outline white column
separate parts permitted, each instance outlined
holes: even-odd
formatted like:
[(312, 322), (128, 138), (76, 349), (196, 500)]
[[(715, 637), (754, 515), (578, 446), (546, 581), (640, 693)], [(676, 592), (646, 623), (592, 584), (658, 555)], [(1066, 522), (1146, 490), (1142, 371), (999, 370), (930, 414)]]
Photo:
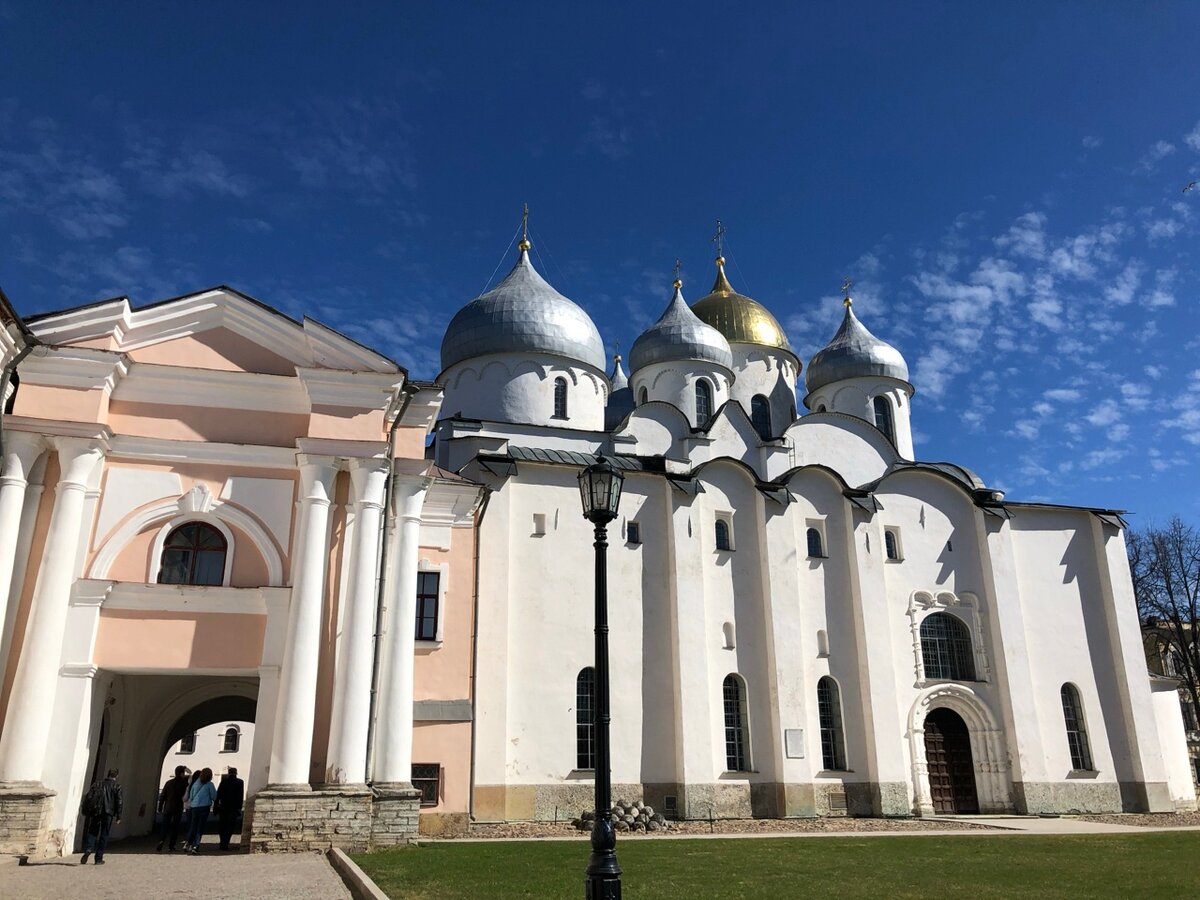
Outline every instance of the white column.
[(429, 479), (397, 476), (394, 486), (394, 499), (397, 521), (389, 552), (388, 607), (385, 615), (386, 629), (383, 635), (385, 677), (381, 686), (378, 714), (378, 739), (376, 744), (373, 780), (376, 784), (411, 784), (416, 597), (421, 511)]
[[(5, 433), (4, 454), (0, 462), (0, 627), (6, 634), (10, 603), (15, 606), (20, 594), (20, 586), (13, 583), (13, 576), (19, 549), (23, 536), (21, 526), (29, 474), (45, 447), (45, 440), (41, 436), (27, 432), (10, 432)], [(4, 642), (0, 644), (0, 673), (6, 669), (8, 643)]]
[(379, 459), (355, 459), (351, 465), (355, 525), (349, 564), (350, 570), (346, 591), (342, 601), (345, 605), (335, 678), (326, 778), (328, 784), (364, 785), (366, 780), (366, 751), (373, 659), (373, 638), (380, 535), (388, 460)]
[(321, 623), (329, 550), (329, 515), (337, 469), (333, 458), (301, 456), (301, 523), (292, 562), (293, 588), (286, 643), (282, 665), (268, 778), (271, 786), (308, 787), (312, 749)]
[(25, 637), (11, 695), (12, 699), (0, 741), (0, 783), (24, 782), (39, 783), (42, 778), (59, 669), (70, 591), (76, 576), (75, 565), (82, 528), (81, 521), (91, 473), (102, 457), (102, 451), (96, 444), (85, 439), (57, 437), (53, 441), (59, 457), (60, 475)]

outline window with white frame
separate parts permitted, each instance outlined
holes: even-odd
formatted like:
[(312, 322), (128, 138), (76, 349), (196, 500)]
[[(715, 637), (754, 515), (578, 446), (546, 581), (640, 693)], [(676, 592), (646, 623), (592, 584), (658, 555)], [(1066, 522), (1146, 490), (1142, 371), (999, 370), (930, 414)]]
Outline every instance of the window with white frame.
[(928, 616), (921, 622), (920, 629), (921, 652), (925, 678), (933, 680), (975, 681), (976, 675), (970, 630), (962, 620), (948, 613), (938, 612)]
[(220, 753), (235, 753), (239, 751), (241, 733), (237, 726), (231, 725), (224, 731), (222, 738), (222, 745)]
[(160, 568), (157, 579), (158, 584), (219, 586), (223, 584), (229, 543), (219, 529), (205, 522), (193, 521), (183, 523), (169, 532), (163, 544)]
[(555, 378), (554, 388), (553, 418), (560, 419), (568, 419), (568, 387), (567, 380), (562, 377)]

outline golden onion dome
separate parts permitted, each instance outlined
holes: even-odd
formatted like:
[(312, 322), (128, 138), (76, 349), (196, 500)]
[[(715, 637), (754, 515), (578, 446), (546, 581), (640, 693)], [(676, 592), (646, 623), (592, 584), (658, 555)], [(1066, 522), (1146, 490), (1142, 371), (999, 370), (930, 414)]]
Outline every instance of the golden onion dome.
[(711, 292), (693, 304), (692, 310), (701, 321), (717, 329), (731, 343), (737, 342), (762, 345), (791, 351), (786, 335), (777, 320), (764, 306), (752, 299), (735, 291), (730, 284), (724, 272), (724, 257), (716, 258), (717, 277)]

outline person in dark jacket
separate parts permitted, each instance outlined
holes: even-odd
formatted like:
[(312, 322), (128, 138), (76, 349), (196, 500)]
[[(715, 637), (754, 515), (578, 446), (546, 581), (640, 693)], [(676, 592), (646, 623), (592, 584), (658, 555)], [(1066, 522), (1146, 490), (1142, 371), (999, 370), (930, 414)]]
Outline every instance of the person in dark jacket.
[(158, 810), (162, 817), (162, 826), (161, 837), (155, 852), (162, 851), (164, 844), (168, 844), (170, 852), (176, 850), (177, 837), (183, 817), (184, 800), (189, 788), (187, 768), (181, 765), (176, 767), (174, 777), (168, 780), (163, 787), (159, 797)]
[(216, 809), (218, 816), (218, 828), (221, 850), (227, 851), (231, 849), (230, 844), (231, 836), (237, 828), (237, 821), (242, 811), (244, 800), (244, 781), (238, 778), (236, 767), (229, 767), (227, 774), (223, 777), (217, 790)]
[(84, 851), (80, 864), (86, 864), (90, 855), (95, 854), (94, 864), (105, 864), (104, 856), (112, 824), (120, 821), (123, 810), (123, 797), (121, 787), (117, 781), (118, 773), (117, 769), (111, 769), (104, 780), (98, 784), (93, 784), (85, 795), (84, 804), (90, 808), (83, 810), (88, 817), (85, 824)]

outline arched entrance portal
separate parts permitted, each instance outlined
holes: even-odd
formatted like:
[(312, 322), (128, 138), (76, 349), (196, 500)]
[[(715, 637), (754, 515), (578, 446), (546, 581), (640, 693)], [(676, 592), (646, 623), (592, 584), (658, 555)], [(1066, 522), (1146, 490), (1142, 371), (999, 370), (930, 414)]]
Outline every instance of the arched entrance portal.
[(940, 814), (976, 814), (979, 810), (970, 736), (966, 723), (957, 713), (947, 708), (938, 708), (929, 713), (925, 720), (924, 735), (930, 793), (934, 812)]

